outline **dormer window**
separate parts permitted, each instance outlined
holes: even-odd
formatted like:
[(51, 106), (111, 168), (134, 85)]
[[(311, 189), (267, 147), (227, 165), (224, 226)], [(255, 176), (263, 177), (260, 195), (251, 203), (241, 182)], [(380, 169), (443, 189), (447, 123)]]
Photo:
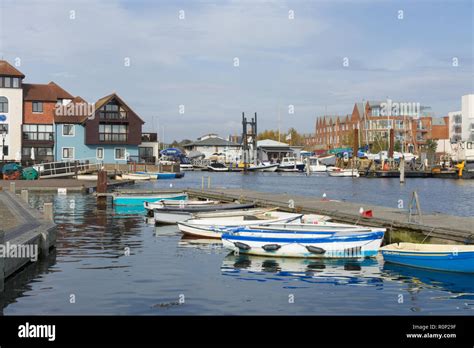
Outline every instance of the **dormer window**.
[(4, 77), (0, 77), (0, 88), (20, 88), (21, 86), (21, 80), (19, 77), (15, 77), (3, 76)]

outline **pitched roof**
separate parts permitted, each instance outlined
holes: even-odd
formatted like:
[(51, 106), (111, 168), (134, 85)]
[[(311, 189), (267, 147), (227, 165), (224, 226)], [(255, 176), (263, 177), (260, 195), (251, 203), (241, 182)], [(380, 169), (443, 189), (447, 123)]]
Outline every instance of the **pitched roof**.
[(0, 60), (0, 75), (7, 76), (11, 76), (24, 78), (25, 76), (23, 73), (18, 70), (13, 66), (6, 61), (4, 60)]
[(111, 94), (103, 97), (99, 99), (95, 102), (95, 112), (96, 112), (114, 98), (118, 100), (119, 103), (123, 106), (124, 106), (132, 113), (144, 124), (146, 122), (128, 106), (127, 103), (114, 92), (114, 93)]
[(58, 99), (73, 99), (74, 97), (69, 93), (53, 81), (50, 81), (48, 85), (54, 90), (56, 94)]
[(241, 145), (224, 139), (219, 137), (211, 137), (203, 140), (199, 140), (189, 144), (184, 145), (185, 147), (200, 146), (239, 146)]
[(49, 84), (23, 84), (24, 96), (24, 100), (29, 101), (48, 101), (55, 102), (59, 99), (73, 99), (74, 97), (54, 82), (50, 82)]
[(265, 139), (263, 140), (257, 141), (257, 147), (272, 147), (287, 148), (290, 146), (286, 143), (281, 142), (269, 139)]
[(67, 115), (55, 115), (54, 120), (55, 123), (80, 124), (86, 121), (89, 116), (88, 104), (81, 96), (76, 96), (71, 102), (66, 105), (63, 105), (63, 112)]

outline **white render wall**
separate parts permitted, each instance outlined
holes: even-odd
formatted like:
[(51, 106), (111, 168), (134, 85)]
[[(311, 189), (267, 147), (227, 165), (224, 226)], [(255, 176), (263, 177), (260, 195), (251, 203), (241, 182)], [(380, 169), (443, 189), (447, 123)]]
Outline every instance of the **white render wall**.
[(474, 141), (474, 94), (470, 94), (462, 96), (462, 140), (466, 141), (471, 140), (469, 141)]
[[(8, 156), (5, 156), (5, 160), (14, 160), (18, 157), (17, 152), (21, 156), (22, 123), (23, 113), (23, 88), (0, 88), (0, 96), (6, 97), (8, 100), (8, 113), (0, 113), (1, 114), (7, 117), (6, 121), (0, 123), (4, 124), (8, 124), (8, 135), (6, 136), (5, 145), (9, 147)], [(0, 136), (0, 148), (2, 143), (1, 134)], [(2, 151), (0, 151), (0, 161), (1, 159)]]

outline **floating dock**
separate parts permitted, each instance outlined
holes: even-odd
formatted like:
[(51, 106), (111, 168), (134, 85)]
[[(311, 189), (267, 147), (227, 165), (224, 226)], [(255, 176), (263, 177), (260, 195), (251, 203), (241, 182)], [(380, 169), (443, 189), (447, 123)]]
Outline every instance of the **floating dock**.
[[(190, 196), (231, 202), (237, 200), (241, 203), (247, 203), (254, 202), (259, 206), (275, 207), (283, 211), (322, 214), (327, 215), (338, 221), (348, 223), (354, 223), (362, 225), (385, 227), (389, 229), (411, 231), (421, 233), (427, 236), (459, 243), (474, 244), (474, 218), (431, 213), (427, 214), (423, 213), (421, 217), (417, 216), (409, 217), (408, 210), (343, 201), (326, 200), (316, 197), (269, 193), (241, 189), (217, 188), (204, 190), (186, 189)], [(373, 218), (364, 218), (358, 213), (361, 206), (367, 211), (372, 210)]]
[[(4, 288), (4, 280), (31, 262), (31, 251), (35, 250), (35, 259), (47, 257), (50, 249), (56, 245), (56, 226), (53, 221), (53, 208), (52, 203), (45, 203), (44, 208), (44, 214), (37, 210), (30, 207), (26, 201), (28, 197), (26, 190), (22, 192), (23, 201), (16, 194), (8, 191), (0, 190), (0, 220), (2, 221), (0, 233), (0, 245), (2, 245), (2, 255), (0, 255), (0, 294)], [(13, 254), (12, 249), (17, 251)]]

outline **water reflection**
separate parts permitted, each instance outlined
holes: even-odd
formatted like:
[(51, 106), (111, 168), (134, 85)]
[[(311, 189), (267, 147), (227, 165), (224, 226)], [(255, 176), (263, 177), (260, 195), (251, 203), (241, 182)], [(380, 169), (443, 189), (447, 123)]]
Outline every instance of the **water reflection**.
[(214, 250), (223, 250), (222, 241), (219, 239), (210, 239), (195, 237), (185, 236), (183, 235), (179, 241), (178, 246), (180, 248), (190, 248), (207, 251)]
[(15, 273), (6, 280), (3, 292), (0, 292), (0, 315), (3, 315), (3, 309), (10, 304), (17, 302), (18, 298), (25, 296), (25, 294), (33, 289), (34, 280), (41, 276), (58, 271), (53, 267), (56, 263), (56, 250), (53, 248), (49, 254), (38, 262), (31, 263), (26, 266), (20, 271)]
[(322, 282), (326, 283), (364, 285), (377, 285), (382, 283), (379, 264), (376, 259), (351, 260), (339, 259), (311, 259), (279, 258), (263, 257), (244, 255), (237, 255), (230, 253), (224, 259), (221, 268), (223, 275), (231, 276), (246, 280), (248, 276), (256, 277), (260, 277), (266, 280), (271, 280), (286, 281), (292, 279), (298, 279), (302, 281), (314, 283)]
[(447, 298), (452, 298), (470, 300), (474, 300), (474, 275), (452, 272), (445, 272), (435, 271), (393, 264), (389, 263), (385, 263), (383, 267), (383, 274), (384, 278), (394, 281), (398, 281), (407, 285), (408, 291), (412, 294), (418, 293), (424, 289), (438, 289), (449, 292), (451, 295)]

